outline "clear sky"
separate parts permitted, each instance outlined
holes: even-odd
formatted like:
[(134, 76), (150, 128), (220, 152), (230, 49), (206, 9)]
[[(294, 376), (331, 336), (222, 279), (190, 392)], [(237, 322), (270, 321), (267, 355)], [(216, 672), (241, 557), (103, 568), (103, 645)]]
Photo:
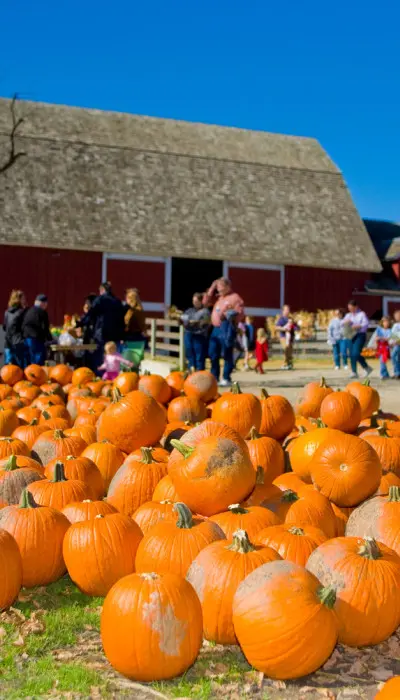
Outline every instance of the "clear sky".
[(342, 170), (362, 216), (400, 221), (400, 0), (336, 0), (330, 3), (319, 0), (181, 0), (58, 0), (2, 0), (0, 11), (1, 32), (0, 95), (9, 96), (16, 92), (26, 99), (121, 111), (316, 137)]

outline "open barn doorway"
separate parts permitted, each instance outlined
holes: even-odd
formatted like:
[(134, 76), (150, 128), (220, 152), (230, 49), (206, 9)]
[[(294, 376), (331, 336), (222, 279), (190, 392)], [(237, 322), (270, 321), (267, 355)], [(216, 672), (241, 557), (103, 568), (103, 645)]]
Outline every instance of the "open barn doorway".
[(172, 272), (171, 303), (179, 309), (184, 310), (192, 305), (192, 296), (194, 292), (203, 292), (210, 286), (212, 282), (223, 274), (223, 261), (199, 259), (183, 258), (172, 258)]

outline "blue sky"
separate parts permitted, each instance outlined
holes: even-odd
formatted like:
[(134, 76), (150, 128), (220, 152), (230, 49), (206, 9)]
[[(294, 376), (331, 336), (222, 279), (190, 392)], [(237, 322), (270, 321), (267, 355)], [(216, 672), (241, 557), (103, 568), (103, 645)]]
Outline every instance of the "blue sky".
[(399, 45), (400, 3), (395, 0), (339, 0), (323, 3), (319, 0), (288, 1), (248, 0), (161, 1), (103, 0), (38, 0), (17, 0), (1, 3), (0, 95), (9, 96), (16, 92), (28, 99), (198, 121), (316, 137), (341, 168), (362, 216), (400, 221), (400, 56)]

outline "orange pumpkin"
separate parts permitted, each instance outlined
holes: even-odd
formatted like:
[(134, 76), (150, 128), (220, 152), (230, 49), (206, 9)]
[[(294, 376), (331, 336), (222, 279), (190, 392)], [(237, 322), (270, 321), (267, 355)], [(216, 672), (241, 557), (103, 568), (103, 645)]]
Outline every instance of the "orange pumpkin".
[(123, 396), (133, 391), (138, 389), (139, 379), (139, 375), (135, 372), (131, 371), (129, 372), (121, 372), (113, 382), (114, 387), (118, 389)]
[(285, 454), (279, 442), (272, 438), (258, 434), (254, 427), (250, 430), (250, 438), (247, 442), (250, 457), (255, 471), (260, 465), (263, 469), (266, 483), (270, 483), (276, 478), (284, 473), (285, 465)]
[(65, 364), (59, 364), (49, 368), (49, 378), (53, 381), (58, 383), (59, 385), (64, 386), (68, 385), (71, 382), (73, 373), (69, 366)]
[(375, 696), (374, 700), (398, 700), (400, 697), (400, 676), (396, 676), (386, 681), (386, 682), (381, 689)]
[(194, 397), (181, 396), (173, 399), (169, 404), (167, 414), (167, 419), (169, 423), (180, 421), (193, 423), (200, 422), (206, 419), (207, 415), (206, 407), (203, 401)]
[(171, 390), (167, 382), (162, 376), (154, 374), (145, 374), (140, 379), (138, 385), (139, 391), (154, 399), (159, 403), (163, 404), (167, 404), (171, 397)]
[(7, 398), (11, 396), (14, 396), (14, 393), (12, 387), (8, 385), (0, 384), (0, 401), (2, 401)]
[(133, 513), (132, 518), (140, 528), (143, 534), (147, 534), (152, 527), (158, 523), (165, 520), (177, 521), (177, 515), (173, 507), (173, 503), (168, 501), (156, 502), (150, 501), (144, 503)]
[(183, 391), (185, 378), (186, 380), (187, 373), (180, 371), (173, 371), (166, 377), (166, 381), (170, 388), (171, 392), (171, 399), (175, 398), (181, 395)]
[(16, 428), (13, 432), (12, 437), (22, 441), (27, 445), (30, 450), (33, 446), (36, 440), (41, 434), (47, 430), (47, 425), (39, 425), (37, 419), (33, 419), (29, 424), (22, 425)]
[(26, 407), (19, 408), (16, 414), (21, 425), (25, 425), (31, 423), (31, 421), (36, 420), (38, 424), (40, 418), (41, 412), (39, 408), (35, 408), (31, 406)]
[(192, 372), (185, 380), (183, 385), (183, 389), (186, 395), (190, 397), (200, 399), (206, 404), (214, 400), (218, 394), (218, 386), (216, 378), (207, 370)]
[(394, 550), (400, 557), (400, 489), (395, 486), (391, 486), (387, 496), (377, 496), (366, 501), (358, 507), (354, 509), (348, 520), (346, 528), (346, 536), (366, 538), (370, 537), (384, 544)]
[(70, 436), (76, 436), (80, 437), (84, 440), (87, 445), (91, 445), (91, 444), (96, 442), (96, 428), (93, 426), (84, 425), (80, 425), (64, 431), (65, 435)]
[(43, 479), (43, 472), (39, 466), (32, 459), (26, 466), (17, 462), (17, 455), (12, 455), (5, 460), (1, 460), (3, 463), (0, 470), (0, 500), (7, 504), (18, 504), (23, 491), (27, 486), (33, 482)]
[(36, 364), (31, 364), (25, 369), (24, 373), (27, 380), (36, 386), (40, 387), (41, 385), (45, 383), (47, 379), (47, 375), (43, 367)]
[(95, 376), (94, 372), (90, 369), (86, 367), (80, 367), (82, 368), (75, 369), (72, 374), (71, 380), (73, 387), (80, 387), (94, 380)]
[(232, 504), (227, 511), (213, 516), (209, 518), (219, 526), (228, 540), (232, 540), (234, 533), (238, 530), (245, 530), (252, 542), (254, 541), (260, 531), (280, 523), (281, 522), (275, 514), (264, 508), (256, 506), (245, 508), (238, 504)]
[(63, 462), (57, 461), (54, 468), (54, 476), (52, 480), (45, 479), (33, 482), (28, 485), (27, 490), (33, 495), (35, 502), (39, 505), (51, 507), (60, 511), (67, 505), (75, 501), (81, 501), (90, 498), (92, 494), (91, 488), (83, 482), (75, 479), (67, 479), (65, 475)]
[(310, 526), (297, 527), (293, 525), (285, 524), (265, 528), (256, 535), (254, 540), (255, 544), (265, 547), (269, 547), (276, 551), (283, 559), (293, 562), (302, 566), (306, 566), (307, 561), (312, 552), (320, 545), (328, 539), (324, 532), (316, 527)]
[(0, 436), (7, 437), (11, 436), (12, 432), (18, 427), (19, 423), (18, 417), (14, 411), (10, 409), (6, 409), (0, 406)]
[(10, 533), (3, 529), (0, 529), (0, 568), (1, 572), (0, 599), (0, 611), (12, 605), (19, 593), (22, 583), (22, 561), (20, 552), (17, 543)]
[(103, 479), (105, 490), (107, 491), (111, 481), (117, 471), (124, 461), (124, 454), (120, 449), (107, 440), (100, 442), (95, 442), (86, 447), (82, 453), (82, 457), (86, 457), (95, 463)]
[(339, 441), (341, 433), (328, 428), (319, 428), (315, 430), (301, 435), (294, 441), (290, 454), (290, 465), (294, 473), (306, 483), (312, 483), (311, 470), (311, 465), (314, 454), (323, 443), (327, 440), (337, 438)]
[(256, 472), (256, 480), (254, 488), (247, 498), (241, 502), (241, 505), (246, 508), (254, 506), (263, 506), (265, 501), (269, 499), (280, 495), (280, 489), (268, 480), (266, 481), (263, 468), (259, 465)]
[(400, 478), (394, 472), (391, 471), (382, 473), (380, 484), (377, 491), (374, 495), (379, 496), (383, 496), (388, 495), (390, 487), (393, 486), (400, 487)]
[(287, 472), (277, 477), (273, 482), (273, 486), (278, 487), (281, 491), (290, 490), (297, 491), (307, 484), (296, 473), (292, 472)]
[(2, 367), (0, 371), (0, 377), (3, 382), (8, 385), (12, 387), (19, 381), (23, 380), (23, 370), (19, 366), (11, 364), (7, 364)]
[(68, 423), (67, 427), (71, 427), (71, 421), (70, 416), (67, 410), (64, 405), (57, 404), (48, 406), (41, 412), (40, 421), (38, 421), (42, 424), (47, 424), (51, 420), (55, 418), (62, 418)]
[(159, 502), (168, 501), (172, 502), (176, 502), (180, 500), (180, 498), (169, 474), (160, 480), (156, 486), (152, 497), (152, 501)]
[(97, 436), (99, 441), (106, 439), (110, 441), (124, 452), (129, 453), (143, 446), (151, 446), (158, 443), (163, 434), (166, 423), (166, 418), (164, 410), (155, 399), (140, 391), (135, 391), (109, 405), (99, 418), (97, 429)]
[(400, 437), (391, 437), (390, 438), (385, 425), (378, 429), (378, 435), (367, 435), (363, 434), (362, 437), (368, 444), (372, 446), (378, 455), (381, 463), (383, 473), (392, 472), (400, 477)]
[(46, 466), (44, 472), (45, 477), (50, 480), (55, 479), (55, 470), (56, 466), (59, 462), (63, 463), (65, 476), (69, 480), (75, 480), (82, 481), (90, 491), (92, 499), (98, 499), (104, 496), (105, 491), (103, 479), (97, 467), (93, 461), (86, 457), (81, 456), (75, 457), (70, 455), (63, 459), (56, 458), (50, 461)]
[(361, 407), (358, 401), (353, 395), (348, 392), (343, 392), (339, 390), (328, 395), (323, 401), (321, 405), (321, 419), (328, 427), (350, 433), (355, 432), (361, 420)]
[(7, 456), (12, 455), (21, 455), (30, 456), (30, 450), (28, 446), (23, 442), (19, 439), (12, 437), (0, 437), (0, 459)]
[(340, 507), (335, 504), (331, 502), (331, 506), (335, 516), (336, 522), (336, 536), (339, 537), (345, 535), (346, 526), (349, 518), (354, 509), (355, 508), (349, 507)]
[(370, 380), (367, 378), (363, 383), (356, 381), (347, 384), (346, 391), (353, 395), (359, 402), (361, 409), (361, 419), (365, 419), (370, 418), (373, 414), (379, 410), (380, 404), (380, 398), (379, 393), (377, 390), (370, 386)]
[(261, 402), (262, 416), (259, 430), (261, 434), (271, 437), (277, 440), (283, 440), (293, 430), (295, 423), (295, 413), (289, 401), (284, 396), (273, 395), (269, 396), (265, 389), (261, 389)]
[(93, 519), (96, 515), (105, 515), (117, 512), (115, 508), (104, 500), (93, 501), (86, 498), (84, 501), (78, 501), (70, 503), (61, 510), (70, 523), (80, 522)]
[(162, 438), (162, 442), (165, 449), (169, 452), (173, 451), (173, 447), (171, 444), (172, 439), (179, 439), (189, 430), (193, 427), (193, 424), (180, 421), (175, 422), (167, 424)]
[[(153, 461), (165, 463), (167, 464), (169, 459), (169, 452), (161, 446), (156, 445), (153, 447), (146, 448), (150, 453)], [(127, 456), (125, 460), (126, 463), (129, 463), (133, 461), (142, 460), (143, 454), (143, 447), (134, 451)]]
[(332, 393), (332, 388), (327, 385), (323, 376), (320, 382), (311, 382), (304, 387), (299, 399), (298, 403), (296, 406), (296, 413), (301, 416), (308, 418), (319, 418), (321, 405), (325, 397)]
[(165, 462), (158, 462), (153, 459), (150, 448), (142, 448), (141, 452), (141, 456), (135, 455), (131, 455), (131, 459), (127, 459), (118, 470), (111, 482), (108, 490), (107, 499), (118, 511), (127, 515), (131, 515), (144, 503), (151, 500), (155, 488), (157, 484), (167, 473), (167, 466)]
[(336, 533), (336, 520), (329, 500), (322, 494), (317, 492), (310, 486), (305, 486), (297, 492), (289, 491), (279, 492), (279, 495), (263, 502), (263, 506), (269, 509), (287, 524), (302, 528), (309, 526), (315, 527), (323, 531), (328, 538), (334, 537)]
[(226, 393), (215, 402), (212, 413), (212, 420), (225, 424), (237, 431), (242, 437), (246, 438), (249, 434), (252, 427), (254, 426), (255, 430), (259, 430), (261, 421), (261, 408), (260, 401), (253, 394), (241, 392), (239, 385), (236, 381), (232, 387), (231, 391)]

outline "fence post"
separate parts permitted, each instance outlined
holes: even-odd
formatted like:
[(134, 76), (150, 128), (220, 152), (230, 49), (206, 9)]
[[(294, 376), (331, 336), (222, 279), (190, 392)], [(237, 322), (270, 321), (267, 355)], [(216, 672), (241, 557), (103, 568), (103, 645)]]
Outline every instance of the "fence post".
[(154, 359), (156, 355), (156, 319), (152, 318), (153, 319), (150, 319), (150, 353), (151, 358)]
[(180, 325), (179, 330), (179, 370), (184, 371), (186, 366), (185, 359), (184, 333), (184, 329), (183, 325)]

